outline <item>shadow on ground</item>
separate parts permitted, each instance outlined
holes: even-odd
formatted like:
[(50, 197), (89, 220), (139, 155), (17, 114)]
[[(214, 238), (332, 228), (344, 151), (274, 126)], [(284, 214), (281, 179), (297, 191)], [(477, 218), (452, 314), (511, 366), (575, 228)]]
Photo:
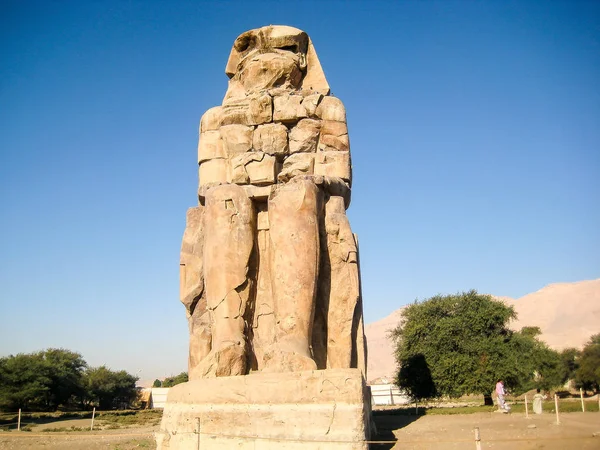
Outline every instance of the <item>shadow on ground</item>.
[(377, 430), (377, 434), (371, 437), (371, 441), (388, 441), (388, 443), (374, 444), (370, 444), (369, 450), (388, 450), (393, 448), (397, 440), (393, 432), (394, 431), (405, 427), (417, 420), (423, 415), (422, 413), (416, 414), (411, 410), (399, 408), (400, 409), (377, 410), (373, 412), (373, 421)]

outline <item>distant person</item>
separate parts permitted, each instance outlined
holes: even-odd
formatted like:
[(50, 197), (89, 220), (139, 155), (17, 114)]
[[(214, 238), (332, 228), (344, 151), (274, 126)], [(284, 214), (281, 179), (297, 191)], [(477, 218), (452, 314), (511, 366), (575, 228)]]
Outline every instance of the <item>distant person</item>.
[(542, 414), (542, 402), (544, 398), (544, 396), (540, 393), (540, 389), (538, 388), (536, 393), (533, 398), (533, 409), (535, 414)]
[(503, 382), (500, 378), (497, 382), (496, 387), (496, 392), (498, 400), (498, 407), (500, 411), (501, 409), (503, 413), (508, 413), (510, 412), (510, 408), (506, 403), (504, 398), (506, 394), (504, 388)]

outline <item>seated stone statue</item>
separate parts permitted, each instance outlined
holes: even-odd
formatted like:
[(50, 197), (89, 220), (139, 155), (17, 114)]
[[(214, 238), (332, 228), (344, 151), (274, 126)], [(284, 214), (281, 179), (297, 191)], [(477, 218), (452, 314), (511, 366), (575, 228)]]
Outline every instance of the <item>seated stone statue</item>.
[(366, 352), (362, 319), (357, 243), (345, 213), (350, 201), (351, 165), (345, 109), (341, 101), (329, 94), (329, 87), (311, 41), (305, 32), (288, 26), (270, 26), (245, 32), (235, 40), (226, 68), (229, 85), (222, 105), (209, 109), (201, 119), (198, 152), (200, 186), (198, 191), (199, 205), (188, 210), (180, 263), (181, 299), (187, 310), (190, 334), (189, 379), (218, 376), (245, 375), (252, 371), (282, 372), (334, 368), (365, 368)]

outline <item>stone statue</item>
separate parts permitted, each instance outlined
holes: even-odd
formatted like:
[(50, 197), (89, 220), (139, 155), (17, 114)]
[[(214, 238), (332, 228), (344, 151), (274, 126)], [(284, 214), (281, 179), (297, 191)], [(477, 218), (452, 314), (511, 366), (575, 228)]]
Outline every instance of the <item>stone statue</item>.
[(198, 152), (200, 186), (198, 191), (199, 206), (189, 209), (181, 251), (180, 274), (181, 300), (186, 307), (190, 332), (189, 379), (249, 374), (254, 371), (283, 372), (341, 368), (366, 368), (366, 347), (364, 339), (357, 242), (345, 213), (350, 201), (351, 165), (345, 109), (341, 101), (332, 96), (311, 40), (304, 31), (285, 26), (268, 26), (242, 33), (235, 41), (226, 67), (229, 85), (222, 105), (209, 109), (201, 119)]

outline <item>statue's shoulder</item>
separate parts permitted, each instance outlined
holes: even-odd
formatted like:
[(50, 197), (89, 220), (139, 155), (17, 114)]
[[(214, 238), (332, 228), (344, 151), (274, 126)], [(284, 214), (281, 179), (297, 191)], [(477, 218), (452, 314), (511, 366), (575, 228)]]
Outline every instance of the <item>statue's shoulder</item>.
[(220, 126), (221, 119), (222, 113), (222, 106), (216, 106), (207, 110), (202, 116), (200, 123), (200, 133), (208, 131), (217, 130)]
[(327, 120), (341, 122), (346, 122), (346, 112), (345, 107), (343, 103), (339, 98), (329, 95), (323, 97), (319, 103), (316, 109), (316, 113), (317, 117), (323, 120)]

